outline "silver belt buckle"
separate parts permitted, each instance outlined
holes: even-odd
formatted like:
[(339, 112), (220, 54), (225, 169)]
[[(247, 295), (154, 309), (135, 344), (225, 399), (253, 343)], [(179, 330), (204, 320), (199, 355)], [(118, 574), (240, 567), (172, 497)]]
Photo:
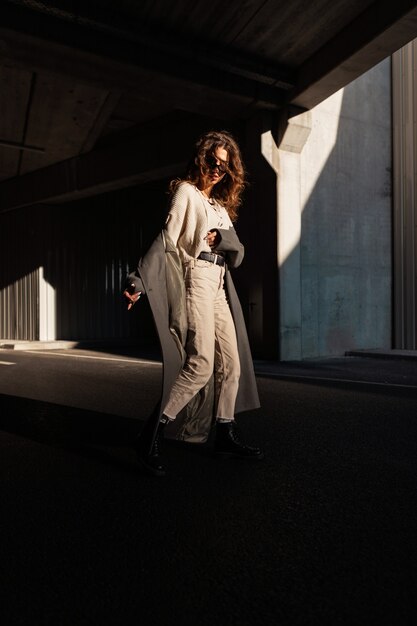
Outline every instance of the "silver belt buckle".
[(217, 261), (219, 257), (218, 256), (215, 252), (214, 255), (215, 257), (214, 264), (218, 264)]

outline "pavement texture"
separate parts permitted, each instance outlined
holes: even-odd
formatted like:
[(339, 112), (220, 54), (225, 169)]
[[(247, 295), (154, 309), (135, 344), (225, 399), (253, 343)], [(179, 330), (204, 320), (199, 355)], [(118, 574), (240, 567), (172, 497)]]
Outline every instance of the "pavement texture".
[(262, 410), (239, 416), (242, 439), (261, 445), (267, 456), (262, 463), (214, 459), (209, 445), (197, 446), (165, 443), (165, 456), (169, 471), (165, 478), (153, 478), (140, 472), (131, 444), (141, 422), (122, 415), (2, 393), (0, 422), (2, 522), (1, 559), (3, 601), (0, 610), (3, 624), (61, 625), (132, 624), (154, 625), (189, 624), (229, 626), (286, 625), (372, 625), (409, 626), (417, 624), (417, 488), (417, 385), (416, 362), (347, 357), (342, 359), (288, 364), (256, 363)]

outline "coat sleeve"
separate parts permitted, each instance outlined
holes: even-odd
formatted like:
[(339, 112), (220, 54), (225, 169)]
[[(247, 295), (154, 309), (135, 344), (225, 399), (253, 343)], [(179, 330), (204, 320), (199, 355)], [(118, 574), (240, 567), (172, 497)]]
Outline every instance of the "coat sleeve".
[(240, 241), (234, 228), (232, 227), (228, 229), (216, 229), (220, 235), (221, 239), (215, 250), (217, 252), (224, 252), (226, 256), (226, 261), (230, 268), (237, 268), (241, 263), (244, 257), (244, 246)]
[[(178, 240), (189, 222), (192, 218), (192, 212), (190, 211), (191, 201), (190, 192), (192, 188), (188, 183), (181, 183), (174, 193), (171, 202), (164, 229), (174, 245), (177, 246)], [(189, 224), (188, 226), (193, 226), (193, 224)]]
[(126, 278), (123, 290), (127, 290), (131, 293), (139, 293), (137, 292), (145, 293), (145, 289), (142, 281), (139, 275), (137, 269), (133, 272), (129, 273)]
[[(185, 182), (179, 185), (172, 198), (164, 229), (175, 248), (179, 238), (189, 220), (192, 213), (189, 209), (190, 205), (190, 192), (191, 186)], [(145, 260), (148, 253), (144, 257), (140, 259), (136, 270), (128, 275), (123, 288), (133, 293), (146, 292), (141, 276), (141, 267), (144, 260)]]

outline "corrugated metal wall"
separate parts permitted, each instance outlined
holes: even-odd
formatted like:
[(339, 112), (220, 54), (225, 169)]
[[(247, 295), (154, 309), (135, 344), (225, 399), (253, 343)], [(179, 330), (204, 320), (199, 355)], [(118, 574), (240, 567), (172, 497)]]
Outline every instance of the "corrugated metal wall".
[(416, 76), (417, 66), (417, 41), (415, 40), (393, 55), (393, 180), (394, 214), (393, 218), (394, 238), (394, 347), (398, 349), (417, 349), (417, 240), (416, 236), (417, 222), (417, 84)]
[(7, 269), (2, 267), (1, 272), (2, 287), (0, 294), (1, 317), (0, 322), (0, 337), (4, 339), (12, 339), (35, 340), (39, 339), (38, 326), (38, 310), (37, 306), (39, 286), (38, 271), (36, 270), (10, 284), (3, 281), (4, 276)]
[(33, 229), (30, 221), (21, 210), (3, 215), (0, 219), (0, 339), (13, 339), (34, 340), (38, 339), (39, 320), (38, 315), (39, 285), (39, 267), (36, 263), (36, 242), (32, 236)]
[(1, 308), (1, 338), (16, 339), (38, 339), (39, 268), (43, 267), (43, 278), (55, 289), (56, 311), (56, 339), (82, 340), (131, 337), (143, 346), (155, 344), (155, 332), (146, 299), (141, 300), (141, 306), (128, 313), (120, 295), (128, 269), (134, 269), (139, 258), (162, 227), (167, 203), (167, 180), (85, 199), (69, 204), (33, 207), (1, 216), (0, 223), (2, 247), (0, 252), (1, 274), (0, 304)]

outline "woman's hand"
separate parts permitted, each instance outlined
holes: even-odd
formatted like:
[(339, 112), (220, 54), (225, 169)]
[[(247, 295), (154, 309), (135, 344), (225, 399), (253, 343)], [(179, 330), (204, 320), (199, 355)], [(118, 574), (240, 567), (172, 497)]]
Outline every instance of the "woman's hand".
[(217, 230), (212, 230), (207, 233), (207, 235), (205, 239), (210, 247), (211, 248), (215, 248), (218, 244), (220, 241), (220, 236)]
[(141, 292), (134, 293), (130, 294), (128, 290), (126, 290), (122, 293), (124, 297), (127, 302), (127, 309), (130, 310), (133, 306), (139, 299), (141, 295)]

